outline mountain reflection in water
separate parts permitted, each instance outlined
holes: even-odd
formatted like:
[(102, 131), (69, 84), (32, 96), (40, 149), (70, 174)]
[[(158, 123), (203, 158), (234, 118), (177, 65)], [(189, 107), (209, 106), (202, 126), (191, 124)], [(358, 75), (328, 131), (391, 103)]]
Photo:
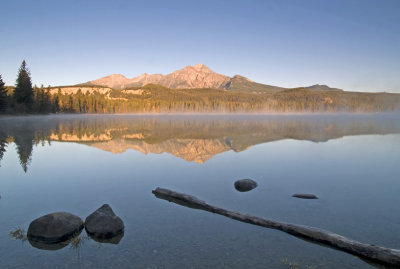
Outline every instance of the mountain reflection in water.
[(71, 142), (84, 144), (114, 153), (121, 153), (131, 149), (147, 154), (152, 153), (160, 154), (165, 152), (188, 161), (203, 163), (220, 153), (232, 150), (236, 152), (240, 152), (258, 144), (285, 139), (306, 140), (314, 142), (323, 142), (345, 136), (355, 135), (400, 133), (400, 126), (399, 115), (354, 115), (342, 116), (338, 115), (296, 116), (245, 116), (241, 115), (219, 116), (159, 116), (103, 115), (59, 115), (15, 117), (0, 117), (0, 162), (6, 152), (8, 144), (15, 143), (16, 148), (22, 168), (26, 172), (31, 159), (33, 146), (44, 142), (59, 141)]

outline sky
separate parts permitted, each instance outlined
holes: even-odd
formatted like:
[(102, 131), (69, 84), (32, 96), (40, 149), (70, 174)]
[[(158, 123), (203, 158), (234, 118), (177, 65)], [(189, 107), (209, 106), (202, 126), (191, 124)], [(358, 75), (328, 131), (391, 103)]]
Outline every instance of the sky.
[(124, 1), (120, 0), (106, 1), (10, 0), (5, 0), (1, 2), (0, 27), (0, 74), (7, 85), (14, 85), (21, 61), (25, 59), (31, 72), (33, 83), (39, 85), (71, 85), (88, 81), (112, 74), (122, 74), (129, 78), (137, 76), (145, 72), (166, 74), (189, 65), (203, 63), (216, 72), (230, 76), (240, 74), (256, 82), (285, 87), (296, 87), (323, 84), (352, 91), (373, 91), (400, 92), (400, 1), (396, 0), (327, 0), (225, 1), (193, 0), (177, 1)]

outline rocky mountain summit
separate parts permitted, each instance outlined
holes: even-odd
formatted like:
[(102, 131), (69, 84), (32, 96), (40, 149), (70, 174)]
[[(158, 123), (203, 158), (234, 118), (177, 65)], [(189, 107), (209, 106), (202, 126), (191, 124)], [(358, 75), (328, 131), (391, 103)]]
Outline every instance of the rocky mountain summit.
[[(262, 93), (274, 93), (286, 90), (288, 89), (286, 88), (258, 83), (240, 75), (235, 75), (232, 77), (217, 73), (212, 70), (204, 64), (197, 64), (193, 66), (187, 66), (181, 69), (165, 75), (159, 74), (149, 74), (145, 73), (133, 78), (128, 78), (120, 74), (113, 74), (99, 79), (93, 80), (83, 84), (84, 85), (98, 86), (107, 87), (115, 89), (125, 89), (133, 87), (142, 87), (148, 84), (158, 84), (168, 88), (177, 89), (211, 88), (235, 92)], [(335, 88), (331, 88), (325, 85), (317, 84), (306, 88), (315, 91), (321, 91), (340, 90)]]
[(89, 81), (89, 84), (108, 87), (116, 89), (123, 89), (131, 87), (141, 87), (148, 84), (158, 84), (169, 88), (178, 89), (205, 88), (211, 88), (235, 91), (256, 92), (275, 92), (285, 90), (284, 88), (256, 83), (242, 76), (238, 75), (231, 77), (214, 72), (210, 68), (203, 64), (199, 64), (192, 66), (187, 66), (182, 69), (178, 70), (166, 75), (158, 74), (150, 74), (145, 73), (133, 78), (127, 78), (120, 74), (115, 74), (95, 80)]

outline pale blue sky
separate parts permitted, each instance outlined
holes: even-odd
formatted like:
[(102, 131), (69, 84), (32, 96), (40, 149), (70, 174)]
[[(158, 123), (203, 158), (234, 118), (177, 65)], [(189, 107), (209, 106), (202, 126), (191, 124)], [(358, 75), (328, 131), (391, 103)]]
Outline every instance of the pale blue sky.
[(233, 1), (119, 1), (41, 1), (6, 0), (1, 3), (0, 30), (0, 73), (7, 85), (14, 85), (20, 63), (25, 59), (31, 71), (34, 84), (60, 85), (81, 83), (114, 73), (120, 73), (128, 77), (134, 77), (144, 72), (165, 74), (188, 65), (202, 63), (219, 73), (230, 75), (241, 74), (257, 82), (287, 87), (307, 86), (318, 83), (349, 90), (400, 92), (400, 1), (395, 0), (297, 1)]

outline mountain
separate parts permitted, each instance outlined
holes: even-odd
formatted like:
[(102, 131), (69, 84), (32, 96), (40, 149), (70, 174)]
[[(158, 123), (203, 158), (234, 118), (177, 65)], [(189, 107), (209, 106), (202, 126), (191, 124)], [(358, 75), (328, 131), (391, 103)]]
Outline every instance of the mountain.
[(107, 76), (94, 81), (91, 81), (87, 84), (92, 84), (101, 86), (105, 86), (113, 88), (124, 88), (130, 83), (130, 79), (129, 79), (124, 76), (120, 74), (113, 74), (108, 76)]
[(158, 84), (169, 88), (176, 89), (210, 88), (221, 89), (230, 91), (253, 92), (267, 92), (271, 93), (286, 90), (285, 88), (261, 84), (252, 81), (242, 76), (238, 75), (231, 77), (214, 72), (208, 67), (203, 64), (198, 64), (193, 66), (189, 66), (166, 75), (158, 74), (154, 74), (150, 75), (146, 73), (130, 79), (120, 74), (115, 74), (88, 82), (93, 85), (103, 86), (118, 89), (124, 89), (132, 87), (141, 87), (150, 84)]
[(228, 81), (229, 81), (229, 77), (214, 72), (206, 66), (202, 64), (199, 64), (194, 66), (188, 66), (182, 69), (167, 75), (161, 80), (159, 84), (165, 86), (169, 88), (223, 88)]
[(326, 85), (314, 84), (316, 85), (314, 85), (307, 87), (306, 88), (313, 91), (343, 91), (343, 90), (336, 88), (332, 88)]
[(282, 91), (287, 89), (285, 88), (262, 84), (254, 82), (245, 77), (238, 75), (233, 76), (235, 77), (230, 78), (228, 82), (224, 87), (227, 90), (241, 92), (249, 92), (260, 93), (265, 92), (272, 93)]

